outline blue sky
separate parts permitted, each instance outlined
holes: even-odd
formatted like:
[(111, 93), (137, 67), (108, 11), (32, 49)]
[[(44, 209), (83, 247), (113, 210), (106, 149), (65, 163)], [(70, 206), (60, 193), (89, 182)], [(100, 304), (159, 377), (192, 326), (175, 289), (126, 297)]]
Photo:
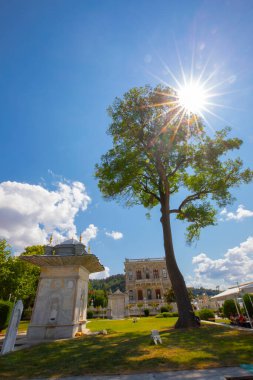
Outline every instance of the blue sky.
[[(253, 133), (252, 129), (253, 109), (253, 23), (253, 1), (179, 1), (94, 1), (50, 1), (0, 1), (0, 117), (1, 140), (0, 181), (0, 235), (6, 238), (19, 253), (25, 245), (44, 243), (52, 231), (56, 240), (84, 232), (84, 239), (111, 274), (122, 273), (124, 258), (159, 257), (164, 256), (159, 209), (153, 210), (150, 221), (145, 218), (146, 209), (139, 207), (128, 209), (113, 202), (104, 202), (94, 180), (94, 166), (111, 145), (110, 137), (105, 133), (110, 121), (105, 111), (117, 95), (121, 96), (132, 87), (164, 82), (175, 87), (175, 83), (167, 67), (180, 79), (180, 60), (187, 76), (192, 66), (196, 76), (206, 67), (203, 79), (214, 73), (209, 85), (220, 84), (213, 92), (223, 93), (214, 100), (218, 105), (210, 109), (219, 116), (206, 115), (210, 133), (227, 125), (233, 128), (232, 134), (245, 140), (239, 154), (247, 166), (252, 166)], [(179, 265), (189, 284), (217, 286), (253, 280), (253, 233), (252, 229), (253, 207), (253, 184), (234, 190), (237, 201), (220, 215), (218, 225), (204, 230), (198, 243), (190, 247), (185, 244), (185, 224), (173, 222), (174, 243)]]

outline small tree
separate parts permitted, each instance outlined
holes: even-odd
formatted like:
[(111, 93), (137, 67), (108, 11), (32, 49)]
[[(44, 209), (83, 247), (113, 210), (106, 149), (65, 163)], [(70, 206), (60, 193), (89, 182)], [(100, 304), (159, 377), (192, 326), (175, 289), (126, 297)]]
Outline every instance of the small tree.
[(227, 138), (229, 129), (218, 131), (213, 137), (207, 136), (202, 120), (197, 116), (178, 110), (177, 93), (169, 87), (158, 86), (153, 89), (147, 86), (132, 89), (124, 95), (122, 99), (116, 98), (114, 104), (108, 109), (112, 122), (108, 130), (113, 139), (113, 147), (101, 159), (101, 164), (96, 166), (96, 176), (99, 180), (99, 187), (106, 199), (124, 200), (127, 206), (140, 204), (149, 209), (159, 205), (161, 212), (161, 219), (167, 268), (175, 295), (179, 313), (179, 318), (175, 327), (197, 327), (197, 325), (187, 291), (184, 279), (178, 267), (174, 251), (171, 227), (171, 218), (174, 214), (177, 219), (188, 222), (187, 242), (191, 242), (195, 238), (199, 237), (201, 228), (216, 224), (217, 207), (223, 207), (231, 203), (233, 199), (229, 189), (251, 181), (253, 173), (250, 169), (242, 170), (242, 160), (223, 157), (232, 150), (239, 149), (242, 141), (236, 138)]
[[(234, 299), (233, 301), (231, 298), (230, 300), (225, 300), (223, 307), (223, 312), (225, 317), (229, 318), (232, 315), (236, 315), (238, 314)], [(240, 310), (239, 306), (237, 303), (238, 310)]]
[(243, 300), (245, 304), (250, 317), (252, 318), (253, 316), (253, 305), (252, 307), (253, 301), (253, 296), (248, 294), (244, 294), (246, 295), (243, 295)]

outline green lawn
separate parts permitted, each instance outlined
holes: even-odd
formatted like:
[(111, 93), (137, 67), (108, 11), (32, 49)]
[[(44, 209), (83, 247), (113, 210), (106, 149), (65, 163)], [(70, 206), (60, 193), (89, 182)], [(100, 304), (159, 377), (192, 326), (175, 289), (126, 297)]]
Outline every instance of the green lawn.
[[(29, 324), (29, 321), (20, 321), (19, 327), (18, 328), (18, 332), (26, 332)], [(7, 329), (5, 329), (0, 333), (5, 334), (7, 330)]]
[[(213, 325), (203, 325), (198, 329), (188, 329), (176, 330), (172, 328), (176, 318), (141, 318), (136, 324), (129, 320), (116, 321), (104, 320), (93, 320), (87, 326), (93, 331), (107, 329), (109, 335), (88, 336), (69, 340), (65, 340), (44, 344), (9, 354), (0, 358), (0, 378), (19, 379), (28, 379), (32, 377), (51, 377), (88, 374), (104, 374), (159, 371), (174, 370), (178, 369), (207, 368), (223, 366), (234, 366), (253, 362), (253, 335), (249, 330), (239, 331)], [(150, 341), (150, 329), (158, 329), (164, 344), (156, 346)]]

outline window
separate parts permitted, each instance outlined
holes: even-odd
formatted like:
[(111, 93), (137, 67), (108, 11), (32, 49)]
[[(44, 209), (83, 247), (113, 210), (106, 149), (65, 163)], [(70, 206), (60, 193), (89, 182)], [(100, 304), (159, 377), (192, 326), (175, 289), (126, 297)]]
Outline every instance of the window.
[(156, 299), (161, 299), (161, 294), (160, 289), (156, 289), (155, 291), (156, 297)]
[(151, 289), (147, 289), (147, 299), (150, 300), (152, 299), (152, 290)]
[(156, 269), (153, 270), (153, 275), (154, 279), (158, 279), (159, 277), (159, 271)]
[(163, 278), (167, 278), (167, 273), (166, 269), (162, 269)]
[(146, 269), (146, 279), (149, 279), (150, 278), (150, 274), (148, 269)]
[(143, 291), (142, 290), (138, 290), (138, 300), (143, 300)]
[(133, 290), (129, 290), (129, 301), (133, 301), (134, 299), (133, 294)]
[(136, 273), (136, 279), (138, 280), (142, 279), (142, 275), (140, 270), (137, 270)]
[(133, 278), (133, 274), (131, 270), (130, 272), (129, 270), (128, 275), (129, 280), (132, 280)]

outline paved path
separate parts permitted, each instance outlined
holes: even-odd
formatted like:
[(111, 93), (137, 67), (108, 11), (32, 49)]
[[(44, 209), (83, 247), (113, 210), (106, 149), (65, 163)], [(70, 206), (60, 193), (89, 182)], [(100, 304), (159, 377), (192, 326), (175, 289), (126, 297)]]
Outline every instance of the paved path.
[[(79, 376), (59, 378), (50, 377), (51, 380), (57, 379), (58, 380), (186, 380), (224, 380), (225, 376), (243, 376), (250, 375), (250, 373), (239, 367), (224, 367), (226, 368), (221, 368), (202, 370), (173, 371), (168, 372), (150, 373), (137, 374), (125, 375), (118, 375), (96, 376)], [(49, 380), (49, 379), (32, 379), (35, 380)]]

